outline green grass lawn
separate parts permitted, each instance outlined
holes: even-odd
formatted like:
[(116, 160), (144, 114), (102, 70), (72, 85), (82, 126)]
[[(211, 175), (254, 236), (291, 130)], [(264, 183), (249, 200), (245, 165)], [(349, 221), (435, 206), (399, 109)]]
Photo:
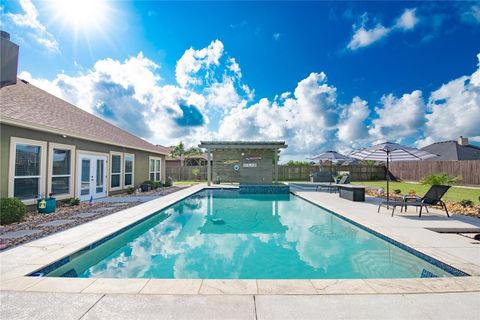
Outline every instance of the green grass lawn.
[[(447, 192), (443, 199), (455, 201), (460, 201), (464, 199), (469, 199), (473, 201), (477, 204), (479, 203), (480, 189), (453, 187)], [(415, 190), (416, 194), (420, 196), (424, 195), (431, 186), (418, 184), (402, 182), (390, 182), (390, 191), (392, 194), (394, 189), (400, 189), (402, 194), (408, 194), (411, 190)], [(386, 190), (386, 181), (354, 181), (353, 184), (368, 186), (381, 187)]]

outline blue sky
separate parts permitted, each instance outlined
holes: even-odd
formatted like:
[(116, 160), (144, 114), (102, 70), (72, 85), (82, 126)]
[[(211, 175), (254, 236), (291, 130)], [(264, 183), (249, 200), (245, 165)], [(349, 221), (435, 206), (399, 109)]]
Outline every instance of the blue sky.
[(19, 70), (22, 77), (78, 106), (155, 143), (171, 145), (181, 140), (193, 146), (201, 139), (283, 139), (290, 145), (285, 158), (302, 159), (325, 150), (336, 149), (344, 152), (380, 141), (391, 140), (419, 146), (433, 142), (467, 136), (473, 141), (480, 141), (480, 75), (477, 56), (480, 52), (480, 2), (474, 2), (211, 2), (110, 1), (70, 0), (65, 6), (58, 1), (38, 1), (23, 0), (2, 2), (2, 26), (21, 47)]

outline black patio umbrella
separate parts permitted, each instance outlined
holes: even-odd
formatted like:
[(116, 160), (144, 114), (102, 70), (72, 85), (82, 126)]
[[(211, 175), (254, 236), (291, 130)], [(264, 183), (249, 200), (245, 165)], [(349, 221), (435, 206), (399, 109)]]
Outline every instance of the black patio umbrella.
[(334, 161), (344, 160), (348, 159), (348, 157), (339, 153), (335, 151), (330, 150), (320, 154), (311, 158), (308, 159), (312, 160), (325, 161), (329, 161), (331, 162), (330, 169), (330, 174), (332, 174), (332, 165)]
[(389, 201), (389, 162), (394, 161), (415, 161), (428, 159), (436, 157), (438, 156), (423, 150), (402, 145), (397, 143), (385, 142), (366, 148), (355, 151), (348, 156), (354, 158), (361, 160), (370, 160), (386, 162), (387, 170), (386, 169), (387, 191), (387, 204)]

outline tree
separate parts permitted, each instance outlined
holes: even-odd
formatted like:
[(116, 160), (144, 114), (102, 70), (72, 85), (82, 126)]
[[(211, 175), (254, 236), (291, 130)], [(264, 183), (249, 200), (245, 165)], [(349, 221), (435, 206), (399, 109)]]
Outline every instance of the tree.
[(183, 168), (184, 164), (185, 157), (193, 156), (197, 155), (201, 155), (203, 152), (200, 148), (194, 147), (188, 148), (190, 149), (185, 149), (183, 142), (181, 142), (173, 148), (170, 155), (173, 158), (179, 157), (180, 159), (180, 163)]

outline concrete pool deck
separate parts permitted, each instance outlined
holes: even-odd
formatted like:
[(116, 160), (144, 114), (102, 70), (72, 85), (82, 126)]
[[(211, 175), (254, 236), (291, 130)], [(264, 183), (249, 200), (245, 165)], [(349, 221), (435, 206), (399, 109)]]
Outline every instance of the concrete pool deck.
[[(25, 316), (35, 314), (36, 306), (24, 307), (32, 295), (40, 299), (55, 301), (51, 307), (65, 310), (73, 307), (61, 305), (72, 299), (79, 302), (85, 300), (85, 308), (91, 311), (77, 315), (72, 314), (72, 318), (104, 318), (105, 313), (91, 313), (98, 308), (104, 308), (102, 312), (119, 312), (114, 306), (129, 297), (131, 307), (154, 302), (169, 301), (173, 305), (191, 306), (217, 303), (228, 304), (232, 317), (237, 315), (242, 319), (255, 317), (259, 318), (276, 318), (272, 312), (282, 310), (286, 313), (278, 313), (278, 318), (293, 318), (296, 306), (299, 313), (316, 309), (322, 315), (324, 305), (338, 304), (339, 315), (343, 314), (340, 301), (365, 304), (365, 318), (376, 318), (372, 306), (403, 305), (416, 305), (422, 311), (422, 300), (431, 301), (430, 312), (420, 313), (427, 318), (438, 313), (442, 316), (458, 307), (458, 312), (480, 317), (480, 242), (460, 235), (436, 233), (425, 228), (471, 228), (480, 226), (480, 219), (455, 215), (449, 219), (443, 214), (435, 213), (426, 214), (419, 220), (413, 208), (406, 214), (390, 217), (390, 211), (383, 209), (377, 214), (378, 199), (368, 197), (364, 204), (341, 199), (335, 194), (304, 191), (295, 192), (298, 196), (333, 211), (471, 275), (467, 277), (416, 279), (295, 280), (229, 280), (123, 279), (39, 278), (25, 276), (123, 228), (206, 187), (206, 185), (196, 185), (188, 188), (53, 235), (33, 241), (0, 253), (1, 316), (6, 315), (13, 310), (24, 311)], [(462, 300), (450, 305), (441, 301)], [(180, 317), (180, 313), (187, 315), (180, 310), (179, 314), (171, 313), (172, 318)], [(210, 314), (202, 313), (195, 317), (201, 319)], [(444, 314), (434, 306), (446, 308)], [(418, 300), (407, 297), (421, 294)], [(154, 305), (152, 311), (161, 307)], [(269, 304), (276, 309), (269, 310)], [(247, 311), (253, 306), (252, 313)], [(227, 311), (222, 311), (225, 317)]]

